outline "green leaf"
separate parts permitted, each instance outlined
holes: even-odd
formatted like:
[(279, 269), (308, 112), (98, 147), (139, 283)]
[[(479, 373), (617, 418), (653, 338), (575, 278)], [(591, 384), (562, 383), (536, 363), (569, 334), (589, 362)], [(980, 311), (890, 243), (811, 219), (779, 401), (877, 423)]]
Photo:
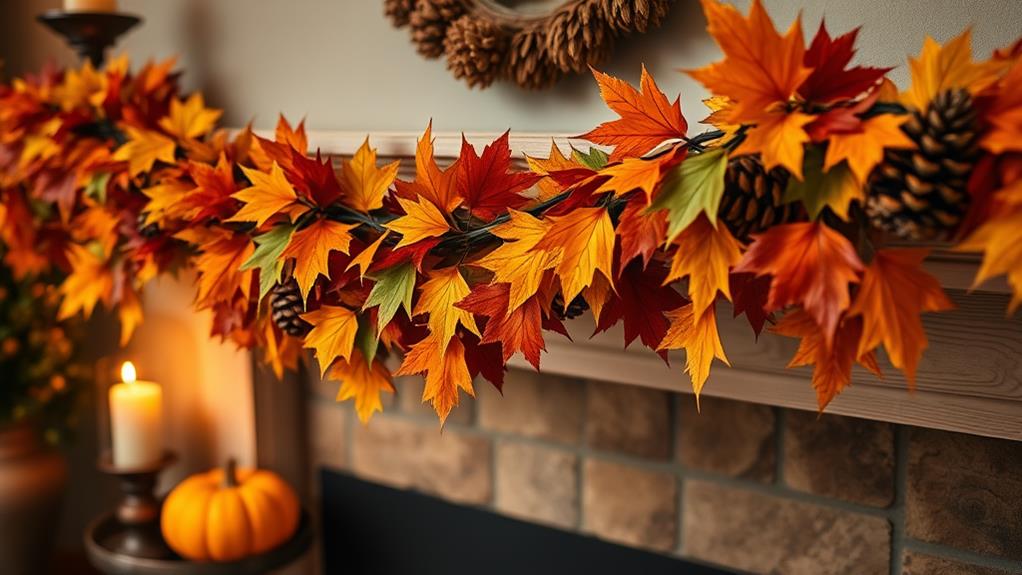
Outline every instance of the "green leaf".
[(368, 314), (357, 314), (358, 328), (355, 338), (355, 347), (360, 350), (367, 362), (371, 364), (376, 355), (379, 344), (378, 334), (376, 329), (369, 320)]
[(241, 271), (257, 268), (260, 270), (260, 282), (259, 299), (261, 300), (278, 281), (284, 264), (283, 260), (280, 256), (288, 244), (295, 229), (295, 225), (276, 225), (268, 232), (253, 238), (257, 246), (249, 259), (242, 264)]
[(592, 145), (587, 153), (579, 150), (572, 147), (572, 158), (586, 167), (597, 171), (603, 168), (609, 162), (609, 156), (599, 148)]
[(720, 202), (723, 194), (728, 157), (724, 150), (719, 149), (711, 151), (690, 155), (678, 166), (672, 169), (664, 179), (660, 192), (648, 210), (664, 209), (668, 211), (668, 241), (671, 241), (694, 221), (701, 213), (705, 213), (710, 222), (715, 225)]
[(95, 173), (87, 185), (84, 192), (86, 196), (92, 198), (97, 202), (102, 204), (106, 203), (107, 186), (111, 177), (111, 173), (102, 172)]
[(376, 283), (370, 293), (362, 309), (363, 311), (379, 304), (377, 328), (381, 332), (390, 322), (400, 306), (404, 307), (410, 318), (412, 314), (411, 306), (416, 277), (415, 268), (410, 262), (384, 270), (376, 278)]
[(824, 151), (818, 145), (807, 149), (805, 153), (802, 182), (795, 178), (790, 178), (783, 197), (784, 203), (802, 201), (811, 218), (815, 220), (826, 207), (830, 207), (834, 214), (847, 222), (848, 216), (848, 206), (852, 200), (862, 200), (862, 189), (846, 162), (842, 162), (823, 173)]

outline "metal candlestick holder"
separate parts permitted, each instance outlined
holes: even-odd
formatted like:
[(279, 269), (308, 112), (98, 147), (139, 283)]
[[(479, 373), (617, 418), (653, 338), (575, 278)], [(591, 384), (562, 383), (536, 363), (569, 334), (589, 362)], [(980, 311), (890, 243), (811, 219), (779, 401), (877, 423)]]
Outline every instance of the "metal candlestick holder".
[(81, 59), (90, 61), (94, 67), (101, 67), (104, 61), (106, 49), (114, 45), (119, 37), (143, 21), (141, 18), (133, 15), (109, 12), (70, 12), (59, 10), (50, 10), (38, 16), (37, 20), (67, 40), (71, 48), (75, 50)]
[(123, 496), (115, 511), (116, 518), (124, 527), (106, 544), (112, 549), (121, 554), (133, 557), (153, 559), (162, 559), (172, 557), (173, 553), (167, 546), (161, 535), (159, 521), (161, 505), (154, 492), (159, 473), (177, 460), (176, 454), (167, 451), (160, 460), (152, 465), (136, 468), (126, 468), (114, 466), (110, 452), (103, 454), (98, 464), (100, 470), (119, 479)]

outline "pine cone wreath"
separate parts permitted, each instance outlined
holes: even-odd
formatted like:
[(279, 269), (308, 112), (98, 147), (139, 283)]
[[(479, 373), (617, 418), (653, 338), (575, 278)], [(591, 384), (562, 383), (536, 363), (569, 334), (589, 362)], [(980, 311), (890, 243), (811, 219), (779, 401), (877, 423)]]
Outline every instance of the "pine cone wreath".
[(271, 289), (270, 294), (271, 317), (275, 324), (286, 334), (297, 337), (301, 337), (307, 334), (312, 326), (299, 316), (304, 312), (304, 304), (298, 284), (295, 278), (291, 277), (286, 280), (278, 283)]
[(954, 231), (966, 213), (970, 200), (967, 184), (973, 168), (979, 157), (977, 115), (970, 92), (962, 89), (944, 91), (936, 96), (925, 111), (915, 111), (910, 119), (902, 125), (902, 130), (918, 146), (914, 150), (886, 150), (883, 162), (871, 174), (866, 210), (874, 225), (904, 239), (931, 240), (946, 238)]
[(499, 25), (487, 20), (465, 15), (454, 21), (447, 30), (444, 44), (447, 57), (447, 67), (455, 77), (463, 80), (471, 87), (485, 88), (492, 84), (503, 70), (502, 61), (508, 45), (508, 37)]
[(789, 176), (788, 172), (780, 168), (775, 168), (767, 172), (759, 157), (754, 155), (746, 155), (730, 159), (725, 175), (725, 187), (717, 216), (723, 220), (736, 239), (748, 243), (752, 234), (758, 233), (778, 224), (795, 221), (801, 218), (803, 212), (799, 204), (782, 202)]
[(507, 62), (507, 71), (506, 75), (520, 87), (529, 90), (540, 90), (548, 88), (557, 82), (561, 73), (557, 66), (553, 63), (547, 50), (546, 29), (542, 26), (533, 26), (516, 33), (511, 41)]
[(589, 308), (588, 304), (580, 294), (576, 296), (566, 308), (565, 304), (563, 294), (559, 291), (551, 301), (551, 309), (557, 318), (564, 320), (574, 319), (586, 312)]
[(639, 32), (643, 33), (660, 25), (666, 17), (674, 0), (601, 0), (607, 23), (618, 33)]
[(467, 12), (467, 8), (462, 0), (416, 0), (415, 8), (409, 17), (412, 39), (419, 53), (428, 58), (437, 58), (444, 54), (444, 43), (448, 26), (453, 21)]
[(550, 19), (547, 34), (547, 48), (553, 62), (562, 72), (584, 73), (588, 67), (601, 64), (609, 57), (613, 47), (612, 31), (606, 24), (601, 0), (581, 0), (566, 4)]
[(396, 27), (400, 28), (409, 24), (411, 15), (415, 7), (415, 0), (384, 0), (384, 11), (385, 15), (392, 23)]

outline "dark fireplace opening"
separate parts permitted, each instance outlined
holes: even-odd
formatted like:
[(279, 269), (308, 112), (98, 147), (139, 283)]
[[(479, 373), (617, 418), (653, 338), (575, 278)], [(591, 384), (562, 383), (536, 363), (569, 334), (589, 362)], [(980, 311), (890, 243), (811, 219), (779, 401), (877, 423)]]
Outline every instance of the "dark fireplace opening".
[(729, 572), (584, 536), (510, 518), (488, 511), (459, 505), (415, 492), (396, 489), (363, 481), (349, 475), (324, 470), (319, 473), (322, 501), (324, 572), (328, 574), (417, 575), (452, 575), (485, 573), (489, 575), (562, 575), (566, 573), (585, 573), (589, 575), (636, 573), (647, 575), (725, 575)]

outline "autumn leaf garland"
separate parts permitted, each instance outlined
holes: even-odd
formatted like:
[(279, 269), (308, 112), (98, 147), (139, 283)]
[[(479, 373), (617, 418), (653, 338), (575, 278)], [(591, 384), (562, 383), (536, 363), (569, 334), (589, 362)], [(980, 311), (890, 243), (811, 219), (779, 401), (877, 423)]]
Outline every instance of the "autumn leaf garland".
[[(888, 68), (852, 66), (857, 29), (834, 38), (822, 24), (807, 45), (800, 17), (782, 34), (757, 0), (746, 14), (716, 0), (702, 0), (710, 32), (724, 53), (721, 61), (687, 73), (710, 89), (711, 131), (691, 135), (678, 99), (670, 100), (643, 67), (638, 88), (594, 69), (601, 96), (617, 117), (580, 136), (596, 146), (565, 151), (553, 143), (547, 157), (527, 157), (528, 171), (516, 168), (508, 132), (479, 149), (463, 137), (459, 158), (446, 166), (436, 161), (431, 123), (416, 143), (414, 178), (398, 179), (398, 162), (381, 162), (368, 139), (341, 165), (310, 151), (304, 125), (281, 120), (271, 137), (215, 129), (220, 112), (207, 107), (200, 94), (179, 97), (169, 63), (149, 64), (133, 75), (122, 59), (105, 68), (52, 72), (0, 87), (0, 228), (4, 262), (21, 276), (56, 267), (65, 275), (61, 316), (90, 313), (99, 303), (120, 310), (124, 342), (142, 319), (139, 292), (152, 277), (186, 265), (197, 270), (196, 306), (213, 314), (212, 334), (261, 351), (276, 373), (297, 364), (302, 347), (311, 351), (323, 376), (340, 381), (338, 400), (352, 400), (362, 422), (382, 409), (381, 394), (395, 392), (394, 375), (423, 375), (423, 397), (443, 421), (481, 378), (500, 388), (508, 360), (518, 353), (539, 370), (550, 334), (567, 334), (558, 306), (585, 302), (597, 333), (622, 324), (626, 346), (636, 341), (667, 359), (669, 350), (685, 350), (685, 371), (698, 398), (716, 361), (730, 363), (717, 325), (728, 306), (758, 334), (764, 329), (801, 340), (789, 366), (810, 366), (820, 409), (848, 387), (853, 364), (879, 374), (878, 348), (912, 385), (927, 342), (920, 316), (949, 309), (952, 302), (922, 266), (927, 250), (889, 246), (862, 214), (872, 176), (894, 151), (918, 146), (902, 129), (908, 117), (948, 90), (965, 90), (982, 101), (977, 144), (984, 154), (970, 183), (971, 202), (956, 249), (985, 254), (976, 282), (1005, 274), (1014, 291), (1012, 310), (1022, 301), (1022, 148), (1022, 61), (1018, 44), (980, 62), (973, 61), (968, 32), (942, 46), (929, 39), (911, 64), (912, 85), (900, 95), (885, 78)], [(755, 220), (751, 239), (734, 231), (721, 206), (726, 194), (747, 193), (742, 217), (755, 218), (756, 201), (793, 204), (784, 221)], [(769, 198), (753, 181), (736, 191), (730, 173), (736, 156), (752, 157), (751, 169), (783, 174), (783, 192)], [(288, 313), (287, 332), (273, 318), (283, 305)], [(282, 288), (291, 299), (275, 300)]]

